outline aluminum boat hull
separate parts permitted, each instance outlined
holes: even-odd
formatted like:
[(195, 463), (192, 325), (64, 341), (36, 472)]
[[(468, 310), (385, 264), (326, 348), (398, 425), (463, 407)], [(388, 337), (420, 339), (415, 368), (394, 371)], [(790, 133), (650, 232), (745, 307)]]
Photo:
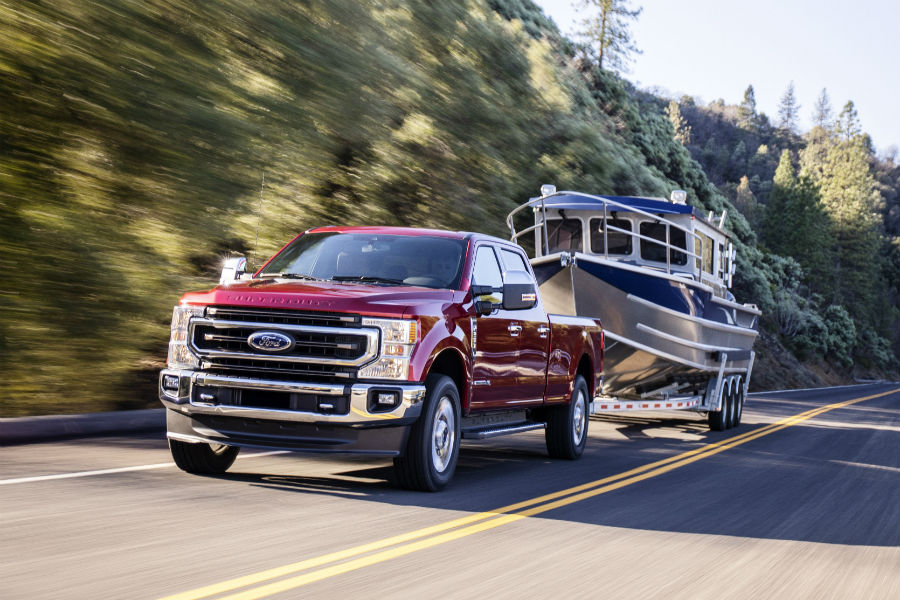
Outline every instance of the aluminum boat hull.
[(558, 253), (532, 260), (544, 303), (548, 311), (600, 319), (606, 336), (603, 393), (614, 396), (639, 398), (665, 388), (681, 391), (692, 387), (701, 389), (712, 374), (745, 373), (750, 365), (751, 349), (757, 335), (758, 309), (717, 297), (709, 286), (698, 283), (688, 276), (667, 274), (663, 271), (577, 252), (569, 260), (569, 255)]

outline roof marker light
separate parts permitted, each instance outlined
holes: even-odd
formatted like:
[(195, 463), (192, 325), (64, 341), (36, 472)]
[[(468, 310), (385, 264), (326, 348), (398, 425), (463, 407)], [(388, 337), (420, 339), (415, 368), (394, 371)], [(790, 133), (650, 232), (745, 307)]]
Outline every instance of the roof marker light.
[(551, 184), (543, 184), (540, 189), (541, 197), (545, 197), (556, 193), (556, 187)]
[(670, 198), (671, 202), (677, 204), (686, 204), (687, 192), (683, 190), (672, 190)]

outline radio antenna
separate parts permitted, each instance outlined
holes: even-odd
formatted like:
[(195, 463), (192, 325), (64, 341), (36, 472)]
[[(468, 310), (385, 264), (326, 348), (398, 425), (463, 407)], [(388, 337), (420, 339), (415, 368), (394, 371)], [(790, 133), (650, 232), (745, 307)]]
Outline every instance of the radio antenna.
[(259, 234), (261, 218), (261, 208), (263, 200), (263, 194), (265, 183), (265, 175), (263, 170), (261, 185), (259, 202), (258, 207), (258, 219), (256, 232), (256, 236), (253, 253), (254, 261), (258, 263), (258, 246)]

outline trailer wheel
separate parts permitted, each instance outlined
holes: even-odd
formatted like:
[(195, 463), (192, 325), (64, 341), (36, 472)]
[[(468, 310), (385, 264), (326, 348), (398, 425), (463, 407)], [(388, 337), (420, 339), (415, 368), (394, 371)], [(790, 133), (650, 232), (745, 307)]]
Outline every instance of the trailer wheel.
[(708, 423), (710, 430), (717, 431), (724, 431), (728, 426), (729, 397), (727, 384), (723, 384), (721, 409), (717, 411), (710, 411), (708, 414)]
[(586, 445), (589, 420), (588, 406), (589, 398), (589, 392), (584, 378), (577, 374), (574, 383), (571, 401), (568, 405), (551, 407), (547, 416), (547, 427), (545, 433), (545, 439), (548, 452), (551, 457), (573, 460), (581, 456)]
[(735, 423), (736, 409), (736, 403), (737, 399), (736, 395), (735, 382), (734, 378), (729, 378), (726, 387), (727, 411), (726, 417), (727, 421), (726, 425), (726, 429), (729, 429), (733, 427)]
[(458, 391), (455, 384), (451, 378), (438, 374), (432, 374), (426, 381), (427, 391), (422, 413), (411, 428), (404, 455), (395, 458), (393, 462), (397, 483), (404, 488), (423, 491), (438, 491), (452, 479), (458, 459), (460, 438), (460, 403)]
[(741, 423), (743, 406), (745, 397), (744, 396), (744, 388), (742, 378), (736, 378), (735, 403), (735, 414), (733, 426), (737, 428)]
[(215, 475), (224, 473), (234, 462), (240, 450), (239, 447), (215, 444), (197, 443), (187, 443), (172, 439), (168, 439), (169, 447), (175, 463), (181, 470), (194, 474), (206, 474)]

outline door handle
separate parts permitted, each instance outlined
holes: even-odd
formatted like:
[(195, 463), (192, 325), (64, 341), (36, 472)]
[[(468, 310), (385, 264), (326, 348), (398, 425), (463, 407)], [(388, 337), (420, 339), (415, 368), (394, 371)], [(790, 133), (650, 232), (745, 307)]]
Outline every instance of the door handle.
[(522, 326), (517, 324), (511, 324), (508, 326), (508, 330), (511, 336), (516, 337), (519, 335), (522, 330)]
[(537, 328), (537, 330), (541, 338), (547, 338), (548, 335), (550, 331), (550, 327), (545, 325), (542, 325)]

